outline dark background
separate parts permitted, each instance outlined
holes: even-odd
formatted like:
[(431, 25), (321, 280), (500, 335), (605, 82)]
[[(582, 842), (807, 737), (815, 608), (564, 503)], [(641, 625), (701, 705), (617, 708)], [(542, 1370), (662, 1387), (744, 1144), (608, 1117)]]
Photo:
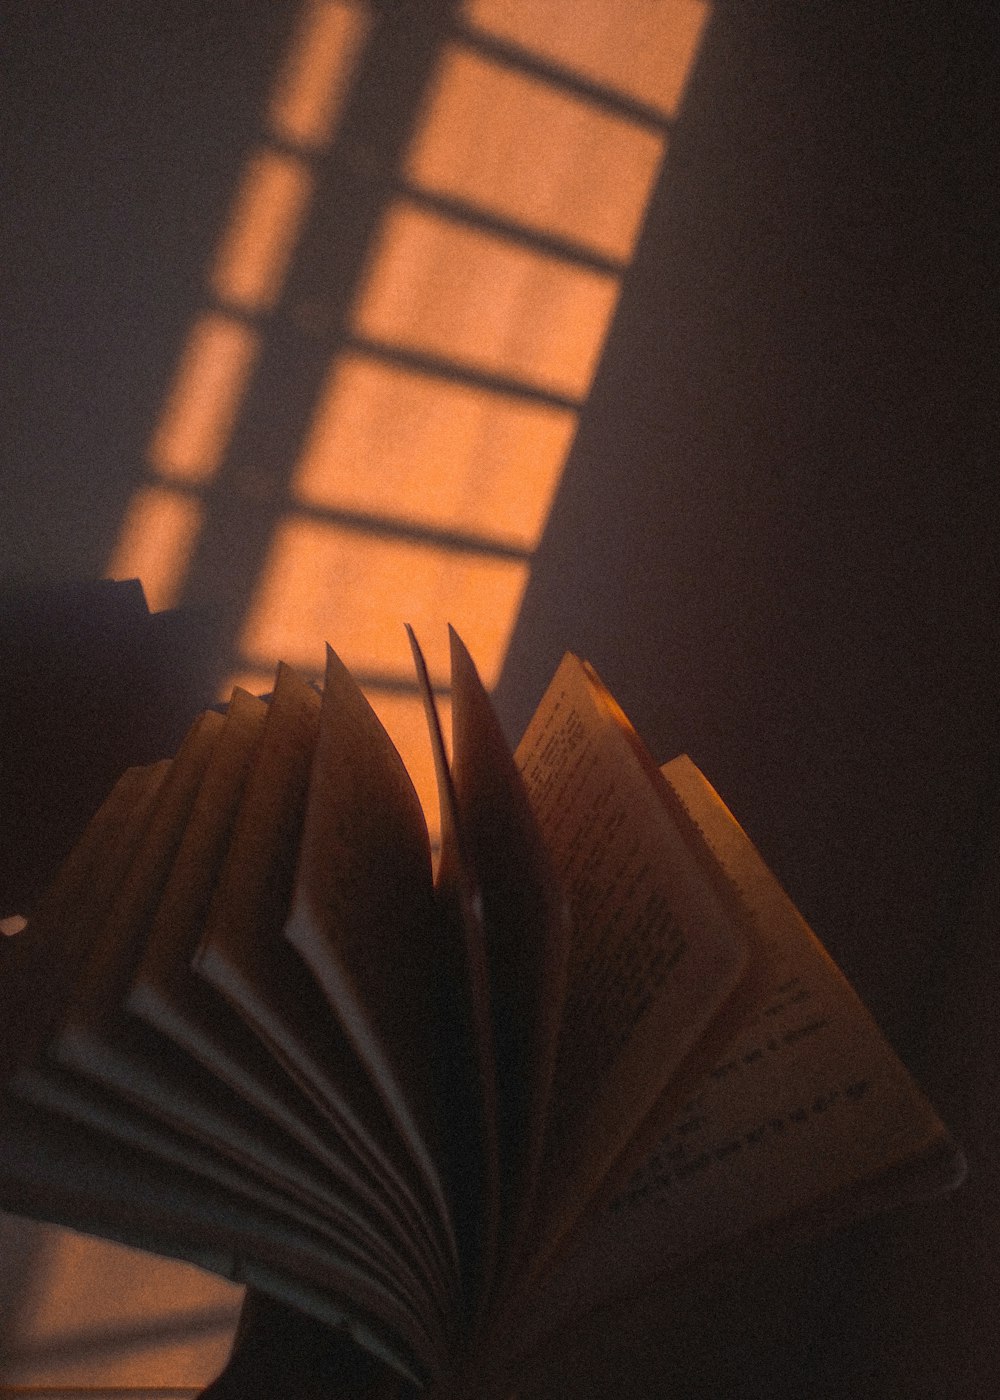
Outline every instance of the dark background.
[[(995, 115), (988, 91), (997, 65), (996, 21), (986, 7), (954, 6), (945, 14), (889, 5), (767, 5), (715, 7), (580, 432), (534, 570), (497, 697), (506, 722), (518, 733), (565, 648), (590, 657), (659, 757), (688, 750), (719, 788), (969, 1150), (970, 1181), (956, 1197), (873, 1222), (698, 1293), (681, 1320), (636, 1315), (632, 1331), (586, 1349), (563, 1394), (990, 1397), (999, 1371), (996, 1044), (997, 731), (994, 675), (998, 636), (996, 492)], [(2, 161), (2, 562), (7, 575), (54, 580), (94, 577), (113, 542), (227, 207), (294, 9), (264, 0), (14, 4), (2, 3), (5, 130)]]

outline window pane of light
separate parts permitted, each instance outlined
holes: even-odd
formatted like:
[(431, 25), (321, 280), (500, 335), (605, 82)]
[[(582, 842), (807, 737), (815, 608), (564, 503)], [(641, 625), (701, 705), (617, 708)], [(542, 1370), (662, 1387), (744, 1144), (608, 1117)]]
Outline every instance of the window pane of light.
[(493, 62), (469, 50), (454, 46), (445, 51), (436, 76), (425, 120), (407, 160), (407, 179), (417, 187), (459, 198), (541, 232), (562, 237), (625, 263), (630, 257), (665, 145), (663, 135), (606, 112), (545, 82)]
[[(366, 696), (402, 757), (421, 802), (432, 842), (440, 840), (440, 817), (437, 784), (423, 703), (417, 695), (406, 695), (365, 687)], [(437, 701), (446, 743), (450, 742), (451, 710), (449, 698), (441, 695)]]
[(280, 658), (311, 675), (322, 670), (323, 644), (328, 641), (359, 679), (384, 677), (411, 682), (414, 669), (403, 624), (410, 622), (418, 633), (434, 682), (447, 685), (450, 669), (446, 623), (452, 623), (463, 636), (487, 686), (495, 684), (529, 571), (524, 562), (388, 539), (314, 521), (287, 519), (279, 528), (241, 640), (241, 655), (248, 667), (270, 666)]
[(309, 505), (355, 512), (489, 538), (529, 550), (537, 545), (575, 428), (575, 413), (414, 373), (363, 356), (347, 354), (332, 365), (293, 483), (293, 498)]
[(386, 217), (375, 262), (362, 295), (353, 327), (359, 334), (393, 346), (427, 352), (458, 365), (469, 366), (581, 400), (587, 393), (618, 292), (617, 278), (578, 267), (424, 211), (400, 200)]
[(191, 332), (161, 418), (149, 448), (148, 462), (161, 476), (193, 482), (205, 482), (214, 474), (228, 445), (235, 419), (255, 360), (259, 339), (253, 330), (233, 318), (209, 312), (198, 319)]
[(287, 59), (278, 79), (269, 115), (271, 131), (284, 141), (305, 147), (317, 148), (329, 143), (351, 78), (370, 26), (369, 6), (349, 0), (310, 0), (303, 8)]
[(220, 301), (250, 311), (270, 309), (278, 298), (288, 263), (311, 192), (312, 177), (300, 158), (263, 149), (248, 162), (229, 225), (220, 247), (211, 281), (214, 293)]
[(115, 550), (107, 565), (105, 576), (111, 578), (140, 578), (150, 610), (157, 611), (172, 607), (179, 601), (179, 595), (201, 524), (203, 508), (200, 502), (184, 494), (159, 486), (148, 486), (134, 494), (121, 529)]
[(469, 23), (499, 37), (518, 44), (594, 82), (639, 101), (669, 116), (676, 112), (710, 7), (701, 0), (572, 0), (571, 15), (565, 0), (465, 0), (461, 12)]
[(7, 1396), (18, 1394), (44, 1400), (54, 1397), (97, 1397), (178, 1396), (196, 1393), (226, 1363), (245, 1291), (230, 1282), (188, 1265), (45, 1224), (5, 1221), (31, 1260), (30, 1286), (20, 1288), (15, 1347), (4, 1347), (0, 1393)]

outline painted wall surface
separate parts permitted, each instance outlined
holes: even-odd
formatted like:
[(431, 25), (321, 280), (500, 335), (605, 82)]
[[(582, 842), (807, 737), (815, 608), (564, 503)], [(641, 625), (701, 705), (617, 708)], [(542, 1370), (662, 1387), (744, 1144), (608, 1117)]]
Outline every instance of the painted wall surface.
[[(663, 1320), (652, 1299), (619, 1333), (585, 1342), (551, 1393), (716, 1396), (990, 1396), (998, 1373), (995, 1053), (997, 704), (996, 309), (991, 287), (995, 112), (986, 95), (997, 57), (997, 20), (984, 6), (919, 18), (888, 4), (819, 6), (718, 4), (708, 16), (634, 253), (614, 267), (616, 308), (589, 394), (544, 390), (531, 401), (573, 418), (575, 437), (548, 516), (528, 547), (503, 545), (518, 567), (519, 611), (495, 693), (513, 737), (521, 730), (562, 651), (572, 648), (593, 661), (660, 759), (687, 750), (723, 794), (967, 1147), (971, 1180), (956, 1197), (879, 1221), (761, 1266), (692, 1300), (689, 1316)], [(5, 577), (63, 581), (101, 576), (117, 544), (191, 326), (202, 309), (240, 172), (252, 154), (298, 7), (255, 0), (145, 7), (100, 0), (26, 5), (2, 4), (9, 129), (2, 144), (1, 564)], [(218, 551), (199, 555), (184, 601), (218, 608), (219, 650), (203, 667), (206, 699), (234, 664), (250, 586), (263, 575), (261, 529), (306, 439), (304, 335), (337, 337), (371, 254), (378, 191), (392, 182), (452, 5), (378, 7), (386, 55), (322, 171), (337, 183), (290, 274), (289, 317), (269, 343), (266, 392), (242, 421), (234, 450), (250, 474), (229, 476)], [(196, 1350), (149, 1352), (142, 1372), (33, 1371), (33, 1384), (190, 1385), (211, 1375), (220, 1343), (211, 1331), (233, 1300), (189, 1279)], [(16, 1358), (31, 1272), (16, 1229), (0, 1235), (24, 1289), (0, 1286), (0, 1348)], [(480, 549), (492, 517), (485, 495), (478, 523), (447, 535), (447, 550)], [(409, 523), (407, 541), (441, 543), (442, 526)], [(493, 367), (479, 390), (521, 392)], [(357, 503), (339, 504), (338, 527), (356, 528)], [(548, 248), (581, 258), (565, 231)], [(606, 277), (588, 244), (589, 276)]]

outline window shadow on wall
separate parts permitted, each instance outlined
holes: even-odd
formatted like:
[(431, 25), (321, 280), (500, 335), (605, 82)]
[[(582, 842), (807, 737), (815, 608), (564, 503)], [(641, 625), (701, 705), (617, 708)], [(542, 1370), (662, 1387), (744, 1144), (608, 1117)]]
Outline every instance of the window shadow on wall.
[(106, 568), (113, 577), (140, 576), (154, 606), (208, 606), (217, 618), (216, 686), (267, 690), (278, 657), (318, 675), (327, 638), (354, 672), (407, 758), (429, 810), (434, 808), (431, 766), (402, 623), (415, 624), (447, 707), (446, 620), (462, 632), (489, 686), (497, 679), (537, 547), (637, 239), (707, 12), (701, 1), (573, 6), (442, 0), (411, 8), (349, 0), (308, 0), (299, 8), (204, 276), (201, 301), (180, 352)]

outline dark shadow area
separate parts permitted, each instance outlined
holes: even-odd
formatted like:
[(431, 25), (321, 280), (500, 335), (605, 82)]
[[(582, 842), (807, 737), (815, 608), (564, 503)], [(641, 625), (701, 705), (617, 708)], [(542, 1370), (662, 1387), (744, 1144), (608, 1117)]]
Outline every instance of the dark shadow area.
[(0, 1221), (0, 1257), (3, 1261), (2, 1280), (0, 1284), (0, 1357), (6, 1355), (22, 1321), (30, 1312), (37, 1299), (39, 1284), (39, 1252), (35, 1240), (27, 1238), (21, 1222), (9, 1216), (1, 1216)]
[[(995, 665), (1000, 629), (996, 508), (996, 304), (989, 292), (995, 115), (986, 95), (998, 37), (994, 17), (964, 7), (946, 22), (878, 7), (721, 6), (708, 29), (653, 208), (533, 572), (498, 694), (512, 735), (520, 732), (563, 649), (591, 658), (657, 755), (688, 751), (711, 777), (970, 1150), (970, 1183), (952, 1200), (875, 1223), (733, 1284), (705, 1290), (682, 1315), (665, 1318), (657, 1343), (612, 1352), (622, 1394), (702, 1396), (985, 1396), (993, 1393), (997, 1362), (995, 1112), (986, 1105), (999, 1068), (988, 1030), (998, 987), (996, 941), (984, 948), (977, 902), (995, 905), (997, 753)], [(559, 1393), (604, 1394), (584, 1360)], [(587, 1351), (596, 1378), (597, 1329)]]
[(194, 609), (149, 614), (139, 581), (97, 580), (89, 584), (8, 587), (0, 592), (0, 669), (6, 677), (0, 699), (0, 731), (4, 735), (3, 801), (0, 805), (0, 916), (29, 915), (91, 816), (127, 767), (151, 763), (176, 753), (187, 727), (204, 704), (204, 676), (210, 666), (217, 634), (213, 623)]
[(4, 465), (3, 572), (17, 576), (61, 580), (98, 577), (114, 543), (185, 334), (199, 301), (203, 276), (231, 196), (233, 177), (245, 157), (295, 10), (254, 0), (227, 0), (209, 9), (186, 1), (147, 11), (108, 0), (29, 6), (6, 0), (2, 6), (7, 123), (2, 194), (4, 319), (2, 456)]

